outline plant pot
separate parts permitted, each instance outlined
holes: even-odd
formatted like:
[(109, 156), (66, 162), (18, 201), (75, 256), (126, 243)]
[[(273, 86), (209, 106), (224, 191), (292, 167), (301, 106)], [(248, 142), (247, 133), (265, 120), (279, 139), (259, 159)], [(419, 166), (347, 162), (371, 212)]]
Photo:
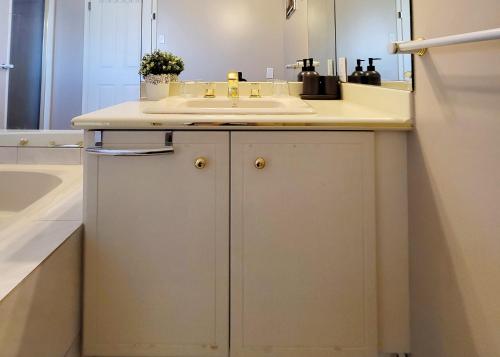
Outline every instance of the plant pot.
[(170, 83), (178, 80), (178, 76), (173, 74), (165, 74), (161, 75), (149, 75), (145, 77), (145, 86), (146, 96), (148, 100), (153, 101), (157, 101), (165, 98), (169, 96)]
[(145, 84), (146, 96), (148, 100), (153, 101), (157, 101), (165, 98), (169, 96), (169, 91), (170, 83), (163, 83), (155, 84), (146, 82)]

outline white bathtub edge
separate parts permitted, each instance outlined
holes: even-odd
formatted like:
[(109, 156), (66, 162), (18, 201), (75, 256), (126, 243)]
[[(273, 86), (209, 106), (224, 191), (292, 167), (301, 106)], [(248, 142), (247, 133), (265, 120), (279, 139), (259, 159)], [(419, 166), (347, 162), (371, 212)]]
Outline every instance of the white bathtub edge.
[[(0, 130), (0, 147), (52, 147), (55, 145), (77, 145), (83, 141), (83, 130), (40, 130), (36, 131), (26, 130)], [(21, 139), (25, 139), (24, 144), (21, 144)]]
[(0, 230), (0, 285), (0, 302), (36, 269), (82, 225), (81, 209), (82, 205), (82, 185), (81, 170), (73, 166), (69, 166), (15, 165), (0, 165), (0, 171), (3, 169), (45, 171), (52, 173), (58, 173), (64, 180), (60, 188), (56, 189), (41, 199), (35, 204), (24, 211), (7, 226)]

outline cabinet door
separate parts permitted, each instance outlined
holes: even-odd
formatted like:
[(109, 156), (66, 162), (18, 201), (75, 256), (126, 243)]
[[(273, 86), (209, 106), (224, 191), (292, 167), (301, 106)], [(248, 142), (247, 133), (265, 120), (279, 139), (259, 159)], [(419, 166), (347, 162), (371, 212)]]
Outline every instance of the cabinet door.
[[(173, 137), (175, 153), (166, 156), (136, 157), (116, 157), (86, 156), (85, 261), (84, 356), (198, 356), (224, 357), (228, 355), (229, 243), (229, 133), (175, 132)], [(165, 132), (103, 132), (103, 146), (114, 148), (146, 148), (162, 146), (165, 141)], [(203, 169), (194, 167), (195, 159), (205, 157), (207, 164)], [(91, 142), (91, 135), (87, 134), (86, 142)]]
[[(374, 147), (373, 132), (249, 132), (232, 134), (231, 239), (231, 356), (236, 357), (338, 357), (373, 357), (377, 355), (376, 278), (376, 265), (374, 209)], [(256, 158), (265, 159), (265, 167), (256, 165)]]

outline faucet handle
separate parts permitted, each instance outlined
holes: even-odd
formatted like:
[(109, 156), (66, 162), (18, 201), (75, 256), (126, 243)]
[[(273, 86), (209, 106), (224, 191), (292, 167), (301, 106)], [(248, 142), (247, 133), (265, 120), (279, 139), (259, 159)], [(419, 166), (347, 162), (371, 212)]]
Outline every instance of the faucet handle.
[(207, 83), (205, 83), (205, 91), (204, 98), (215, 98), (216, 96), (216, 87), (215, 83), (211, 82)]
[(250, 98), (260, 98), (262, 97), (261, 92), (261, 87), (260, 83), (251, 83), (250, 86)]
[(228, 72), (227, 76), (227, 80), (230, 81), (238, 81), (239, 79), (239, 75), (237, 71), (231, 71), (229, 72)]

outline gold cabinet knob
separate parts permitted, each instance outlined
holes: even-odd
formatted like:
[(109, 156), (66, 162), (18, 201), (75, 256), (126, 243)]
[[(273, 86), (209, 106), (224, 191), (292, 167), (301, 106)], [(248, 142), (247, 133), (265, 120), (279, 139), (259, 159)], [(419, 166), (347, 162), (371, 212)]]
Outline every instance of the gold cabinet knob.
[(263, 158), (260, 157), (256, 159), (255, 164), (255, 168), (256, 168), (260, 170), (264, 169), (266, 166), (266, 160)]
[(19, 142), (19, 145), (24, 146), (28, 145), (29, 141), (27, 138), (21, 138)]
[(203, 157), (202, 157), (195, 159), (194, 166), (198, 169), (204, 169), (207, 165), (207, 159)]

